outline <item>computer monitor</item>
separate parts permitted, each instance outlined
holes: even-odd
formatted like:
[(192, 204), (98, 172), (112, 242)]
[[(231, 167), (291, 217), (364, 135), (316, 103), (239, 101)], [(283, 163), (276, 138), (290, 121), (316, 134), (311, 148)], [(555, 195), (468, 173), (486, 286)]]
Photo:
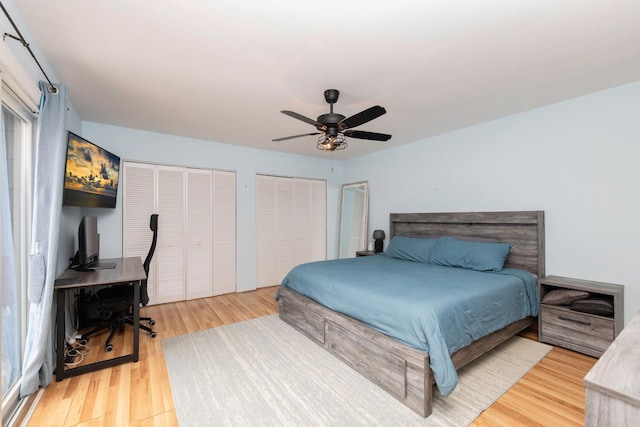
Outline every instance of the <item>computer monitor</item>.
[(97, 217), (93, 216), (84, 216), (81, 221), (78, 229), (79, 257), (78, 259), (80, 267), (85, 267), (99, 260), (99, 238), (97, 221)]
[(84, 216), (81, 221), (78, 230), (78, 241), (79, 245), (76, 270), (84, 270), (111, 269), (116, 267), (116, 263), (109, 262), (103, 263), (99, 263), (99, 250), (100, 242), (98, 230), (97, 217), (93, 216)]

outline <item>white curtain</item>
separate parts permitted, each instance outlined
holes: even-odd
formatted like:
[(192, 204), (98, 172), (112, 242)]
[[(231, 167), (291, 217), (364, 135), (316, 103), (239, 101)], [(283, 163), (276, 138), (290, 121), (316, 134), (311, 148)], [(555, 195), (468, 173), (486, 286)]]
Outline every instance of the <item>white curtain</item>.
[(33, 209), (28, 288), (28, 326), (23, 367), (23, 376), (20, 392), (21, 397), (35, 393), (40, 385), (48, 385), (51, 381), (55, 356), (55, 350), (53, 344), (53, 285), (56, 274), (56, 259), (58, 244), (66, 150), (67, 90), (64, 85), (56, 84), (57, 93), (53, 93), (49, 84), (45, 82), (39, 82), (42, 94), (37, 127)]
[(3, 131), (0, 161), (0, 182), (2, 183), (1, 194), (2, 199), (0, 203), (2, 207), (2, 244), (0, 273), (1, 271), (2, 305), (1, 319), (2, 329), (2, 396), (6, 393), (9, 387), (17, 378), (20, 372), (20, 339), (19, 332), (20, 301), (15, 270), (15, 257), (11, 209), (9, 194), (8, 160), (6, 146), (5, 135)]

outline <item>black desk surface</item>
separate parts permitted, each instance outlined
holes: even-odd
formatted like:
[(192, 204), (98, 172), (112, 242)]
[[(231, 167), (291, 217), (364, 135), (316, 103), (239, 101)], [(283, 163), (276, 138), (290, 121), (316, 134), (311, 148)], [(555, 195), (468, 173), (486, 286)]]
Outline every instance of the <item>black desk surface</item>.
[(113, 262), (117, 267), (110, 269), (100, 269), (92, 271), (79, 271), (68, 269), (64, 271), (61, 275), (57, 277), (54, 283), (54, 288), (59, 289), (85, 287), (143, 280), (146, 276), (140, 257), (129, 257), (125, 258), (101, 259), (101, 263)]

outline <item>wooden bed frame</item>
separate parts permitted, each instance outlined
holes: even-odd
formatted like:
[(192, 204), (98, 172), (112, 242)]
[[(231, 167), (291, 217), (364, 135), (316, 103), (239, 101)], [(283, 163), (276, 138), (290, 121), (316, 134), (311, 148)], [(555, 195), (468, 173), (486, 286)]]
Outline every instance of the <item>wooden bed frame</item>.
[[(435, 383), (429, 364), (429, 354), (406, 345), (377, 331), (350, 317), (331, 310), (288, 288), (280, 288), (279, 315), (281, 319), (295, 328), (383, 389), (423, 417), (427, 417), (432, 411), (432, 387)], [(390, 238), (396, 235), (411, 237), (429, 237), (452, 236), (468, 240), (511, 243), (512, 247), (504, 267), (525, 269), (539, 277), (544, 277), (544, 213), (540, 211), (520, 211), (516, 212), (419, 213), (402, 214), (393, 212), (390, 216)], [(533, 323), (534, 318), (528, 317), (475, 341), (454, 353), (452, 358), (457, 370), (497, 346)]]

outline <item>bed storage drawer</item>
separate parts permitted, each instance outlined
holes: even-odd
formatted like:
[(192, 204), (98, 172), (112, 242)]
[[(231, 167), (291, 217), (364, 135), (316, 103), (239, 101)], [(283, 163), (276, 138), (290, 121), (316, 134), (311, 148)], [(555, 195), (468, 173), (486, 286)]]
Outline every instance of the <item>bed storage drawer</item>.
[[(429, 357), (428, 353), (406, 346), (400, 342), (370, 328), (358, 321), (342, 314), (334, 312), (308, 298), (286, 288), (280, 288), (280, 318), (320, 344), (324, 348), (420, 415), (424, 418), (432, 412), (432, 385), (434, 381), (429, 365)], [(324, 343), (318, 342), (321, 335)]]
[[(405, 361), (393, 355), (373, 342), (365, 339), (361, 336), (354, 333), (331, 321), (326, 321), (326, 343), (330, 351), (364, 376), (377, 384), (385, 390), (402, 400), (406, 397), (406, 366)], [(361, 363), (364, 358), (367, 363)]]
[(298, 297), (298, 304), (294, 304), (292, 300), (297, 297), (289, 291), (286, 298), (280, 298), (279, 303), (279, 308), (280, 318), (284, 320), (291, 325), (295, 325), (295, 327), (311, 339), (322, 345), (325, 345), (325, 331), (324, 320), (321, 315), (314, 311), (309, 309), (305, 309), (306, 301)]
[(541, 323), (541, 336), (543, 341), (598, 357), (604, 352), (614, 339), (614, 319), (574, 311), (560, 307), (553, 307), (541, 305), (541, 315), (544, 320)]

